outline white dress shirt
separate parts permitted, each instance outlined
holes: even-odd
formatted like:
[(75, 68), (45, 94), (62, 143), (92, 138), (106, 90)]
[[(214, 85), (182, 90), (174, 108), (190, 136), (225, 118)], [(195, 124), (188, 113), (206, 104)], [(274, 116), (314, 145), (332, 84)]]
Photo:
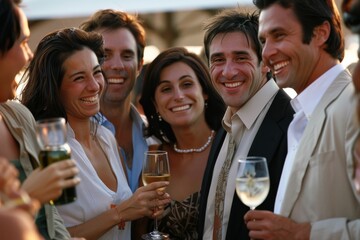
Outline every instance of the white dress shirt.
[(225, 195), (222, 228), (222, 239), (225, 239), (233, 198), (235, 191), (236, 181), (236, 177), (238, 166), (238, 162), (234, 160), (247, 155), (258, 130), (275, 96), (279, 89), (276, 83), (272, 80), (270, 80), (246, 103), (233, 115), (231, 115), (231, 111), (228, 107), (223, 119), (223, 126), (228, 133), (227, 134), (220, 151), (214, 167), (212, 180), (208, 196), (205, 218), (203, 240), (211, 240), (213, 235), (214, 211), (215, 195), (219, 174), (225, 159), (228, 147), (229, 137), (229, 133), (234, 136), (236, 143), (236, 152), (233, 159), (230, 170)]
[(280, 214), (283, 201), (286, 191), (292, 168), (294, 163), (297, 150), (307, 123), (310, 119), (312, 113), (330, 85), (345, 68), (341, 64), (337, 64), (322, 75), (293, 99), (291, 100), (291, 104), (295, 112), (293, 121), (290, 124), (288, 130), (288, 151), (280, 180), (274, 208), (274, 213)]

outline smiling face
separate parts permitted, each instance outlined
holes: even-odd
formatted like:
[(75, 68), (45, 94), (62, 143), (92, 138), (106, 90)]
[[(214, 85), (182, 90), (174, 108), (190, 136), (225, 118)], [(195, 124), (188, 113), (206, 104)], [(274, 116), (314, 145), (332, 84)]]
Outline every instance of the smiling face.
[(12, 47), (4, 56), (0, 57), (0, 71), (3, 76), (1, 80), (0, 97), (1, 102), (14, 98), (16, 91), (17, 84), (15, 80), (16, 76), (23, 67), (32, 59), (33, 55), (28, 43), (30, 32), (27, 19), (23, 11), (19, 8), (17, 8), (19, 15), (19, 20), (21, 29), (19, 38), (17, 39)]
[(261, 69), (259, 65), (259, 60), (255, 52), (249, 43), (244, 33), (240, 32), (232, 32), (228, 33), (222, 33), (215, 36), (210, 45), (209, 50), (210, 71), (213, 84), (223, 99), (226, 105), (228, 106), (235, 112), (245, 103), (262, 87), (266, 80), (261, 75)]
[(85, 49), (76, 52), (64, 61), (62, 68), (66, 71), (65, 72), (60, 89), (60, 94), (62, 97), (62, 103), (65, 109), (69, 122), (72, 119), (87, 119), (99, 112), (100, 106), (100, 96), (104, 86), (104, 78), (95, 53), (88, 48), (83, 48)]
[(166, 67), (161, 70), (159, 84), (155, 91), (155, 103), (156, 109), (163, 119), (170, 124), (173, 129), (179, 126), (186, 126), (200, 124), (205, 124), (204, 106), (207, 96), (203, 93), (202, 88), (196, 75), (190, 66), (182, 62), (176, 62)]
[(105, 60), (102, 66), (103, 70), (108, 82), (103, 98), (104, 102), (114, 103), (122, 102), (130, 98), (130, 93), (134, 86), (136, 78), (140, 69), (137, 54), (137, 47), (135, 38), (129, 30), (125, 28), (119, 28), (114, 30), (105, 29), (101, 29), (97, 32), (101, 33), (104, 39)]
[(272, 70), (277, 80), (278, 85), (283, 88), (288, 87), (293, 88), (297, 93), (301, 92), (317, 78), (322, 73), (316, 72), (322, 68), (317, 66), (321, 65), (320, 57), (323, 51), (321, 44), (317, 44), (313, 37), (309, 44), (302, 43), (303, 33), (302, 28), (296, 16), (291, 8), (286, 9), (277, 4), (272, 4), (269, 8), (262, 10), (259, 20), (259, 38), (263, 45), (263, 50), (262, 54), (264, 63)]

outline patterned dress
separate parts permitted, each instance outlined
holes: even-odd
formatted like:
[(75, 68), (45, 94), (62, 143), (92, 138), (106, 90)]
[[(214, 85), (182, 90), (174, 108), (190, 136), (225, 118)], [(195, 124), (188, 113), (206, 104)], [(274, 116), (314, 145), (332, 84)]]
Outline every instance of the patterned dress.
[(199, 192), (195, 192), (183, 201), (179, 202), (180, 201), (172, 200), (172, 201), (165, 210), (163, 218), (160, 220), (158, 220), (159, 224), (158, 229), (162, 232), (169, 234), (171, 240), (198, 240), (197, 226), (199, 214), (199, 209), (198, 211), (200, 194)]

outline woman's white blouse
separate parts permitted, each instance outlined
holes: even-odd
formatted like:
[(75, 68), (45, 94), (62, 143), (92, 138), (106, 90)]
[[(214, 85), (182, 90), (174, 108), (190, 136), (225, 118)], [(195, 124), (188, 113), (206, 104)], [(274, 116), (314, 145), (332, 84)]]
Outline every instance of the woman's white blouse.
[[(110, 204), (118, 204), (131, 197), (132, 193), (128, 185), (121, 162), (116, 141), (112, 133), (104, 127), (99, 125), (97, 131), (96, 135), (111, 165), (113, 171), (117, 179), (117, 188), (116, 192), (111, 190), (101, 181), (81, 145), (75, 138), (74, 133), (69, 124), (67, 124), (68, 130), (67, 139), (71, 149), (71, 156), (76, 162), (79, 172), (78, 176), (79, 176), (81, 180), (80, 184), (76, 186), (77, 198), (75, 202), (69, 204), (57, 206), (59, 212), (64, 220), (65, 226), (70, 227), (78, 225), (93, 218), (110, 209)], [(107, 240), (130, 239), (131, 235), (131, 223), (127, 222), (124, 230), (120, 230), (116, 225), (112, 228), (101, 237), (100, 240)]]

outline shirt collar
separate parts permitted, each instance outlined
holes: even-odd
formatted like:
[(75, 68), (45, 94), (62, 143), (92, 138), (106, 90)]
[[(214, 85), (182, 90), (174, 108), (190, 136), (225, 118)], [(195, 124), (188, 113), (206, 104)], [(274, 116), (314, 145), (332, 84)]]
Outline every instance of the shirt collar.
[(226, 131), (231, 133), (232, 122), (235, 117), (240, 118), (241, 122), (244, 124), (247, 129), (250, 129), (263, 109), (273, 96), (278, 92), (279, 88), (273, 79), (267, 81), (263, 87), (255, 93), (255, 95), (246, 102), (236, 113), (232, 115), (230, 108), (228, 107), (226, 111), (222, 122), (223, 126)]
[(323, 74), (293, 99), (291, 100), (291, 104), (295, 112), (300, 112), (298, 111), (303, 110), (305, 115), (307, 119), (310, 119), (311, 115), (325, 93), (328, 88), (331, 84), (341, 72), (345, 69), (343, 65), (337, 64), (331, 68)]

